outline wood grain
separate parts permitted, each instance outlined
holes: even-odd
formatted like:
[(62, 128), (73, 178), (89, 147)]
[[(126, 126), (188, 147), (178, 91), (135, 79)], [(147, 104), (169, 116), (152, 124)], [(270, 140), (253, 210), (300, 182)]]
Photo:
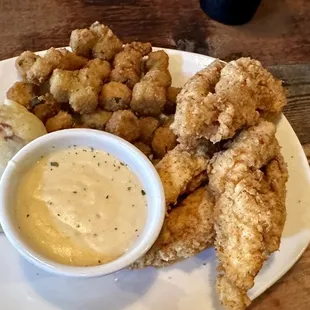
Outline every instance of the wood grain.
[[(230, 60), (241, 56), (250, 56), (258, 59), (283, 81), (288, 95), (288, 104), (284, 112), (300, 139), (310, 162), (310, 0), (263, 0), (253, 20), (246, 25), (233, 27), (220, 24), (211, 20), (201, 11), (198, 0), (51, 0), (47, 1), (33, 0), (0, 0), (0, 60), (14, 56), (25, 50), (42, 50), (54, 46), (67, 46), (69, 35), (72, 29), (86, 27), (97, 20), (109, 25), (125, 42), (135, 40), (151, 41), (154, 45), (201, 53), (226, 60)], [(308, 249), (297, 264), (273, 286), (256, 300), (250, 308), (254, 310), (306, 310), (310, 309), (310, 249)]]
[(75, 28), (87, 26), (97, 20), (110, 25), (117, 34), (126, 41), (139, 40), (151, 40), (154, 45), (169, 47), (206, 54), (226, 60), (242, 56), (250, 56), (260, 59), (265, 65), (284, 64), (300, 62), (310, 62), (310, 1), (304, 0), (263, 0), (261, 5), (251, 22), (245, 25), (232, 27), (220, 24), (208, 18), (200, 8), (199, 0), (106, 0), (98, 2), (94, 1), (89, 2), (78, 0), (54, 0), (44, 1), (44, 6), (40, 0), (0, 0), (0, 18), (1, 40), (0, 59), (14, 56), (25, 50), (36, 50), (45, 49), (53, 45), (57, 47), (67, 45), (70, 31)]

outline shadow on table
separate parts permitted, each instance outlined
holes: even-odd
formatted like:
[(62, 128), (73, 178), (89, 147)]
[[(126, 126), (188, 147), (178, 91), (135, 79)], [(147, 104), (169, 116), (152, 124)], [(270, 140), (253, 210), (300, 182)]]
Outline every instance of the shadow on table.
[(100, 310), (104, 309), (115, 310), (123, 309), (127, 306), (136, 302), (143, 297), (152, 286), (157, 277), (157, 270), (153, 269), (143, 270), (133, 272), (129, 270), (123, 270), (114, 274), (101, 277), (86, 279), (52, 275), (41, 270), (29, 263), (25, 259), (21, 258), (21, 263), (26, 278), (33, 288), (44, 300), (62, 310)]
[(247, 24), (245, 26), (241, 26), (245, 32), (254, 32), (257, 34), (264, 35), (267, 37), (271, 37), (282, 32), (285, 34), (290, 24), (291, 19), (293, 18), (294, 14), (289, 6), (285, 1), (281, 0), (272, 0), (274, 1), (266, 0), (262, 0), (260, 5), (252, 20)]

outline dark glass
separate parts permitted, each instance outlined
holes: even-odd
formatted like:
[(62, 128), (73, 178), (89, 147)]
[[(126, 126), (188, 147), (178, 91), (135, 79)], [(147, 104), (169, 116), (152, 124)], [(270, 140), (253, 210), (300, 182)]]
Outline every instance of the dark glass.
[(247, 23), (251, 20), (259, 5), (262, 0), (200, 0), (200, 5), (203, 11), (211, 18), (221, 23), (231, 25), (239, 25)]

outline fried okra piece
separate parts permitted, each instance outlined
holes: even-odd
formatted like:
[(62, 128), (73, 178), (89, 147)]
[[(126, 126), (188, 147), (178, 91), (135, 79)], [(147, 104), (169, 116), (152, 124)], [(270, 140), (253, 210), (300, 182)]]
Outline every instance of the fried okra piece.
[(139, 140), (145, 144), (150, 145), (151, 145), (155, 130), (159, 127), (159, 122), (156, 118), (150, 117), (142, 117), (139, 119), (140, 131), (140, 136)]
[(99, 98), (99, 103), (100, 105), (104, 110), (114, 112), (118, 110), (124, 110), (128, 108), (131, 100), (131, 90), (125, 85), (121, 83), (112, 81), (104, 85), (103, 84)]
[(87, 125), (86, 126), (86, 127), (100, 130), (104, 130), (107, 123), (110, 119), (113, 113), (101, 110), (98, 110), (90, 114), (86, 114), (81, 116), (81, 121), (83, 126)]
[(170, 114), (174, 114), (176, 110), (176, 99), (181, 90), (181, 88), (172, 87), (168, 87), (166, 92), (167, 100), (164, 107), (164, 113), (169, 115)]
[(70, 39), (70, 46), (73, 52), (78, 55), (90, 58), (91, 57), (98, 58), (109, 61), (112, 60), (116, 53), (120, 52), (122, 49), (122, 43), (116, 35), (112, 31), (110, 28), (102, 24), (97, 21), (91, 25), (89, 29), (77, 29), (72, 31)]
[(156, 157), (160, 158), (164, 157), (167, 152), (173, 149), (177, 144), (177, 138), (174, 134), (169, 128), (170, 127), (160, 127), (156, 129), (152, 142), (152, 148)]
[(122, 51), (115, 56), (113, 64), (114, 68), (110, 75), (110, 80), (119, 82), (127, 85), (131, 90), (134, 86), (134, 85), (140, 81), (141, 73), (141, 67), (142, 57), (146, 55), (151, 52), (151, 43), (133, 42), (126, 45), (123, 51)]
[(15, 82), (13, 86), (8, 90), (6, 94), (7, 98), (14, 101), (27, 108), (30, 104), (31, 100), (35, 97), (36, 87), (34, 84), (23, 82)]
[(103, 83), (110, 73), (110, 64), (106, 61), (98, 59), (95, 59), (88, 62), (84, 69), (73, 71), (55, 69), (50, 80), (50, 91), (57, 101), (63, 103), (68, 102), (74, 111), (83, 114), (88, 114), (93, 112), (97, 109), (99, 93)]
[(53, 72), (55, 68), (66, 70), (77, 70), (86, 65), (87, 61), (85, 58), (78, 56), (71, 52), (65, 49), (60, 49), (50, 48), (43, 57), (36, 55), (32, 52), (28, 51), (23, 52), (16, 60), (15, 66), (22, 78), (27, 82), (39, 85), (47, 81)]
[(129, 51), (133, 50), (137, 52), (142, 56), (146, 56), (147, 55), (152, 51), (152, 47), (151, 43), (147, 42), (141, 42), (133, 41), (133, 42), (126, 44), (124, 48), (124, 51)]
[(48, 119), (45, 124), (48, 133), (49, 132), (57, 131), (59, 130), (72, 128), (73, 124), (73, 120), (72, 116), (68, 113), (64, 111), (60, 111), (58, 114)]
[(143, 142), (138, 141), (134, 143), (134, 146), (138, 148), (142, 153), (148, 157), (149, 156), (152, 154), (152, 150), (151, 147), (143, 143)]
[(112, 116), (106, 125), (106, 131), (118, 136), (130, 142), (132, 142), (138, 139), (140, 135), (140, 131), (139, 122), (138, 118), (134, 115), (134, 113), (129, 110), (120, 110), (122, 111), (117, 111), (112, 114)]
[(146, 116), (158, 116), (163, 110), (164, 106), (166, 102), (166, 90), (171, 84), (171, 76), (168, 70), (169, 59), (167, 54), (163, 51), (158, 51), (154, 52), (151, 52), (148, 57), (149, 57), (145, 64), (147, 72), (140, 82), (134, 86), (132, 94), (131, 109), (135, 112), (141, 115)]
[(29, 108), (43, 123), (45, 123), (47, 119), (48, 119), (56, 115), (61, 109), (61, 104), (55, 100), (55, 98), (49, 93), (46, 94), (42, 96), (36, 97), (31, 101)]

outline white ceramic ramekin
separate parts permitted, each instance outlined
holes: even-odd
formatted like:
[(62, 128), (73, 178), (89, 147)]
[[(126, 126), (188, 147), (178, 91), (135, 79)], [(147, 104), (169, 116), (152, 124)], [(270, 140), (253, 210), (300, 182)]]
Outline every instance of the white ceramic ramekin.
[[(116, 136), (100, 131), (88, 129), (70, 129), (56, 132), (45, 135), (33, 141), (20, 150), (12, 159), (9, 163), (1, 179), (0, 188), (0, 218), (1, 224), (6, 235), (9, 240), (22, 256), (35, 265), (47, 271), (63, 275), (79, 277), (89, 277), (105, 275), (119, 270), (129, 265), (146, 253), (155, 241), (162, 227), (165, 215), (165, 204), (164, 191), (159, 177), (156, 170), (148, 159), (136, 148), (131, 144), (124, 140)], [(86, 267), (78, 267), (61, 264), (51, 260), (45, 257), (31, 247), (24, 239), (16, 225), (14, 213), (16, 209), (15, 202), (16, 189), (18, 185), (20, 175), (27, 169), (39, 160), (41, 156), (44, 156), (58, 149), (64, 148), (70, 145), (84, 146), (106, 151), (113, 155), (121, 161), (127, 164), (130, 168), (137, 176), (146, 192), (147, 206), (147, 219), (143, 230), (136, 242), (127, 252), (115, 260), (102, 265)]]

